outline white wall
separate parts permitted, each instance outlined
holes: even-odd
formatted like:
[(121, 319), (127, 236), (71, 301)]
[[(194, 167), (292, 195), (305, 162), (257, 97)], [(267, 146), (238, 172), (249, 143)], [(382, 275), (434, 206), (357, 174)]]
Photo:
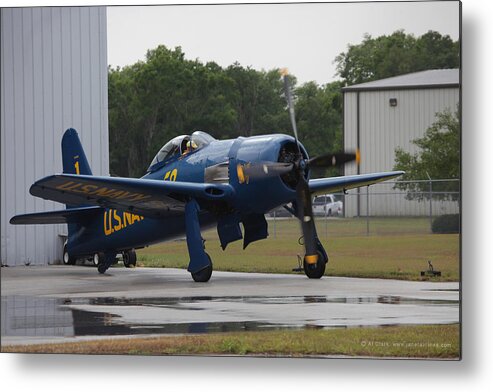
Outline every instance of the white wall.
[[(448, 108), (451, 112), (455, 112), (459, 101), (459, 88), (432, 88), (424, 89), (369, 91), (359, 91), (360, 141), (361, 160), (360, 173), (387, 171), (393, 170), (395, 158), (395, 148), (399, 147), (408, 152), (414, 153), (418, 150), (412, 141), (423, 136), (428, 127), (436, 120), (436, 114)], [(357, 145), (357, 92), (347, 91), (344, 95), (344, 146), (346, 150), (354, 150)], [(370, 215), (394, 215), (394, 211), (389, 210), (389, 204), (385, 197), (371, 201)], [(398, 202), (411, 215), (422, 215), (422, 203), (406, 201)], [(345, 210), (348, 217), (357, 215), (357, 197), (351, 197), (346, 201)], [(366, 197), (362, 195), (360, 213), (366, 216)], [(356, 165), (347, 165), (345, 175), (356, 174)], [(389, 98), (397, 98), (397, 106), (392, 108), (389, 104)], [(457, 203), (449, 204), (455, 211)], [(366, 194), (366, 190), (362, 189), (361, 194)]]
[(59, 234), (67, 233), (65, 225), (12, 226), (7, 222), (15, 214), (44, 211), (65, 208), (60, 204), (33, 197), (29, 193), (29, 187), (36, 180), (51, 174), (62, 172), (61, 149), (60, 145), (63, 132), (70, 127), (77, 129), (94, 174), (108, 175), (109, 171), (108, 151), (107, 56), (106, 7), (37, 7), (31, 8), (1, 9), (1, 241), (1, 262), (8, 265), (21, 265), (28, 261), (32, 264), (52, 263), (61, 258), (61, 241)]

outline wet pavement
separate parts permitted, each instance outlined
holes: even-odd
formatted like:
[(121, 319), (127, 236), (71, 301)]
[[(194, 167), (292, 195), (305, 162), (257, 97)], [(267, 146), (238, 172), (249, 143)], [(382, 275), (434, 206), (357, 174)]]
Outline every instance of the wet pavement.
[(283, 329), (328, 328), (422, 324), (446, 324), (459, 322), (459, 283), (412, 282), (389, 280), (325, 277), (320, 280), (309, 280), (303, 275), (282, 275), (215, 272), (211, 281), (205, 284), (194, 283), (185, 270), (140, 268), (132, 269), (115, 268), (105, 275), (99, 275), (94, 268), (61, 266), (45, 267), (16, 267), (2, 268), (1, 331), (2, 345), (89, 339), (104, 337), (182, 334)]

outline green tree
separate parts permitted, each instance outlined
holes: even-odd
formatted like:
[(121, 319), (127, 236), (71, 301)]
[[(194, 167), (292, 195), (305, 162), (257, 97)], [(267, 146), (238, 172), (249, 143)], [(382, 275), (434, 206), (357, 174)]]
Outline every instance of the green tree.
[(138, 176), (143, 174), (156, 151), (167, 141), (177, 135), (191, 132), (196, 129), (212, 129), (213, 136), (220, 137), (230, 132), (236, 120), (236, 113), (231, 103), (234, 89), (234, 81), (226, 75), (223, 69), (214, 63), (203, 64), (196, 60), (186, 60), (181, 48), (169, 49), (162, 45), (147, 52), (146, 60), (124, 68), (109, 69), (109, 103), (110, 135), (110, 169), (112, 174), (123, 176)]
[[(253, 134), (285, 133), (292, 134), (289, 116), (286, 107), (286, 101), (284, 95), (284, 90), (283, 83), (280, 77), (279, 69), (274, 69), (269, 71), (261, 71), (260, 82), (258, 88), (258, 104), (254, 116), (254, 125)], [(292, 81), (296, 80), (293, 76)]]
[(132, 168), (141, 165), (138, 158), (144, 149), (140, 143), (136, 143), (136, 135), (141, 127), (139, 123), (142, 121), (138, 95), (137, 95), (134, 77), (135, 73), (143, 66), (143, 63), (138, 63), (129, 67), (113, 69), (109, 68), (108, 81), (109, 130), (110, 158), (110, 174), (120, 176), (127, 176), (132, 175)]
[(231, 137), (244, 136), (249, 136), (261, 134), (283, 132), (289, 131), (289, 118), (285, 108), (285, 102), (283, 94), (283, 86), (278, 69), (267, 71), (258, 71), (249, 67), (243, 67), (238, 63), (234, 63), (225, 70), (225, 74), (234, 81), (234, 90), (233, 94), (229, 96), (236, 113), (236, 120), (234, 126), (234, 131)]
[(390, 35), (384, 35), (373, 39), (369, 34), (365, 35), (362, 43), (355, 45), (348, 45), (347, 51), (339, 54), (334, 61), (337, 67), (337, 73), (346, 85), (351, 85), (413, 72), (431, 69), (456, 68), (459, 66), (459, 43), (454, 41), (447, 35), (443, 36), (437, 32), (431, 31), (417, 38), (411, 34), (406, 34), (401, 29)]
[(110, 170), (113, 175), (126, 176), (138, 176), (142, 174), (158, 149), (167, 141), (180, 134), (190, 133), (198, 129), (204, 130), (221, 139), (259, 134), (281, 132), (290, 132), (289, 119), (282, 94), (282, 83), (277, 70), (265, 71), (257, 71), (249, 67), (245, 68), (236, 63), (225, 69), (213, 62), (204, 64), (197, 60), (187, 60), (181, 48), (169, 49), (161, 45), (156, 48), (148, 51), (145, 60), (124, 68), (109, 69), (109, 107), (110, 129)]
[(323, 86), (319, 86), (313, 82), (309, 82), (300, 87), (295, 90), (296, 104), (296, 113), (299, 136), (308, 150), (312, 155), (325, 153), (328, 151), (334, 151), (341, 148), (341, 140), (340, 135), (342, 131), (341, 113), (342, 111), (342, 98), (340, 92), (341, 85), (340, 82), (334, 82)]
[(418, 70), (432, 69), (458, 68), (460, 64), (460, 47), (458, 41), (453, 41), (449, 35), (442, 36), (440, 33), (433, 31), (429, 31), (417, 39), (415, 49), (416, 54), (415, 63)]
[[(447, 110), (436, 115), (436, 121), (428, 128), (423, 137), (412, 141), (421, 150), (413, 155), (399, 148), (395, 149), (395, 161), (394, 170), (402, 170), (406, 172), (400, 180), (405, 181), (433, 179), (460, 179), (460, 126), (459, 109), (453, 114)], [(459, 200), (460, 181), (448, 181), (433, 184), (433, 192), (444, 192), (433, 196), (438, 199)], [(421, 200), (429, 197), (429, 182), (396, 183), (396, 188), (408, 191), (407, 198)]]
[[(340, 91), (341, 87), (341, 82), (334, 82), (323, 86), (319, 86), (313, 82), (309, 82), (295, 89), (295, 105), (298, 133), (299, 138), (311, 156), (315, 156), (342, 150), (342, 99)], [(321, 169), (313, 169), (312, 177), (316, 177), (339, 174), (337, 169), (327, 170)]]

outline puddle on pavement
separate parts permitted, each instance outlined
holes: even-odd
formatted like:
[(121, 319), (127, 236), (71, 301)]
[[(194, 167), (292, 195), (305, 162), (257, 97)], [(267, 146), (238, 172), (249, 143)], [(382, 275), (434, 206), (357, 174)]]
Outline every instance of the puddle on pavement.
[[(458, 304), (458, 301), (446, 300), (436, 300), (413, 298), (409, 298), (397, 296), (355, 297), (334, 298), (325, 296), (281, 296), (277, 297), (253, 296), (224, 296), (220, 297), (204, 296), (194, 296), (190, 297), (181, 297), (157, 298), (153, 297), (147, 298), (125, 298), (103, 297), (89, 299), (89, 303), (85, 298), (86, 303), (93, 305), (126, 306), (156, 306), (169, 307), (178, 306), (182, 309), (185, 304), (189, 303), (212, 302), (234, 302), (256, 304), (279, 304), (284, 305), (310, 303), (340, 303), (363, 304), (379, 303), (382, 304), (400, 304), (431, 305), (438, 306), (442, 305), (447, 306)], [(76, 304), (78, 299), (72, 300), (66, 303), (70, 303)]]
[[(206, 322), (153, 324), (145, 323), (123, 323), (119, 315), (98, 311), (98, 306), (113, 307), (125, 306), (148, 307), (158, 307), (174, 309), (200, 311), (196, 304), (215, 302), (232, 302), (256, 304), (277, 304), (286, 305), (310, 303), (373, 304), (441, 306), (458, 306), (458, 301), (429, 300), (391, 296), (335, 298), (320, 296), (294, 296), (280, 297), (240, 296), (218, 297), (204, 296), (173, 298), (115, 298), (109, 297), (87, 298), (58, 298), (15, 296), (6, 296), (1, 298), (1, 336), (8, 336), (96, 336), (158, 334), (189, 334), (246, 331), (300, 329), (313, 329), (332, 328), (310, 324), (310, 319), (301, 324), (282, 324), (259, 321), (231, 322)], [(77, 305), (91, 305), (92, 311), (78, 309)], [(391, 319), (386, 322), (382, 322), (382, 326), (391, 325)], [(344, 318), (334, 318), (333, 320), (344, 320)]]

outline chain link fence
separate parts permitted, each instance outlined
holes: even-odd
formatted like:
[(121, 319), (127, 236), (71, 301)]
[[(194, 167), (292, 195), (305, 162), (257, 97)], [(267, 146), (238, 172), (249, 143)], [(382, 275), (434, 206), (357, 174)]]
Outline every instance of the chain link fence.
[[(346, 193), (336, 193), (331, 196), (318, 196), (317, 200), (320, 204), (320, 197), (326, 197), (325, 209), (317, 208), (315, 214), (317, 229), (319, 237), (362, 235), (380, 234), (384, 235), (401, 234), (419, 234), (430, 233), (433, 220), (440, 215), (460, 214), (460, 179), (441, 179), (435, 180), (401, 181), (388, 181), (366, 187), (351, 190)], [(268, 214), (270, 233), (275, 237), (282, 235), (287, 230), (299, 229), (297, 220), (282, 208)], [(334, 207), (334, 202), (342, 204), (342, 211)]]

